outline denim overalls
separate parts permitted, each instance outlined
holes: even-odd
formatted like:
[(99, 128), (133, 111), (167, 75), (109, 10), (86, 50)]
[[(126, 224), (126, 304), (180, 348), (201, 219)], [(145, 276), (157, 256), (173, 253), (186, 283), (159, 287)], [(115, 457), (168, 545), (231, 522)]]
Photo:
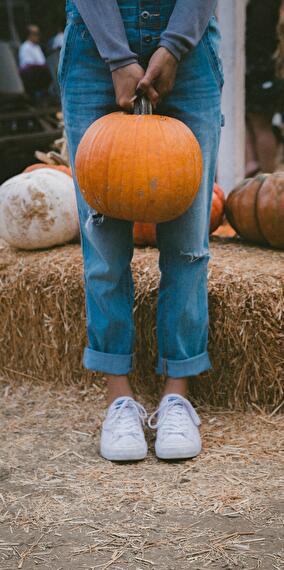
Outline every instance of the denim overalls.
[[(180, 119), (192, 129), (200, 143), (203, 155), (204, 169), (202, 186), (191, 208), (177, 220), (157, 225), (157, 235), (160, 258), (161, 279), (158, 304), (157, 327), (159, 357), (156, 371), (175, 378), (196, 375), (211, 367), (207, 350), (208, 330), (207, 270), (209, 255), (208, 231), (213, 187), (222, 119), (220, 106), (223, 77), (219, 53), (220, 36), (216, 19), (212, 18), (204, 35), (197, 47), (184, 57), (179, 65), (175, 87), (172, 92), (158, 107), (157, 112)], [(134, 339), (133, 306), (134, 293), (130, 264), (133, 253), (132, 223), (100, 216), (86, 204), (77, 185), (76, 190), (81, 232), (84, 263), (88, 340), (84, 355), (85, 368), (111, 374), (127, 374), (132, 368)], [(64, 116), (73, 172), (76, 150), (82, 136), (91, 123), (103, 115), (117, 110), (110, 70), (100, 56), (92, 38), (72, 1), (67, 0), (67, 24), (58, 72)], [(139, 61), (144, 67), (158, 44), (160, 34), (165, 28), (175, 5), (175, 0), (118, 0), (131, 50), (139, 54)]]

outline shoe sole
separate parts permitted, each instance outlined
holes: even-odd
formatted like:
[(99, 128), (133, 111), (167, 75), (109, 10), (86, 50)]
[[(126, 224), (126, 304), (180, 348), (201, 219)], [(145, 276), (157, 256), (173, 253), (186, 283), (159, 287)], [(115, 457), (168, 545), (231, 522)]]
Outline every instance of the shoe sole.
[(157, 458), (165, 460), (189, 459), (197, 457), (201, 452), (201, 448), (200, 450), (190, 453), (186, 452), (182, 453), (183, 452), (178, 453), (178, 452), (173, 450), (172, 452), (159, 452), (155, 449)]
[(123, 453), (119, 454), (118, 453), (116, 454), (105, 452), (102, 450), (100, 450), (100, 453), (103, 458), (110, 461), (118, 461), (122, 462), (133, 461), (140, 461), (146, 458), (148, 450), (144, 451), (139, 454), (134, 454), (129, 453), (127, 454)]

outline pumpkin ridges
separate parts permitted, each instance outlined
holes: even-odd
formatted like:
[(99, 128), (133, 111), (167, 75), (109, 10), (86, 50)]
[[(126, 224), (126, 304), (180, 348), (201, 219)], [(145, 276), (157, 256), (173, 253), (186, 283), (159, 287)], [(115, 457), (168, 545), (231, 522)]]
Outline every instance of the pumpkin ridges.
[[(191, 168), (193, 169), (195, 173), (197, 173), (196, 164), (196, 157), (194, 153), (193, 156), (194, 157), (190, 157), (186, 154), (184, 154), (183, 166), (183, 170), (184, 172), (186, 167), (189, 170)], [(185, 146), (187, 145), (186, 136), (188, 133), (184, 131), (183, 131), (182, 135), (184, 140), (184, 144)], [(192, 145), (193, 144), (195, 144), (195, 139), (191, 138)], [(190, 202), (189, 208), (192, 202), (192, 198)], [(191, 162), (191, 165), (188, 163)], [(185, 181), (182, 183), (185, 184)]]
[[(193, 157), (195, 172), (199, 180), (199, 185), (201, 185), (203, 176), (203, 158), (198, 140), (193, 133), (194, 132), (190, 132), (191, 140), (192, 143), (195, 147), (195, 152), (193, 153)], [(197, 156), (200, 152), (200, 161), (197, 161)], [(199, 148), (199, 152), (198, 154), (198, 150)]]
[(256, 191), (255, 198), (254, 211), (256, 224), (259, 232), (262, 237), (264, 245), (269, 243), (266, 238), (262, 230), (262, 228), (258, 215), (258, 200), (261, 189), (267, 177), (268, 176), (264, 174), (260, 174), (255, 178), (260, 181), (260, 184)]
[(263, 238), (262, 234), (259, 230), (254, 211), (255, 211), (256, 190), (259, 186), (259, 179), (254, 179), (250, 180), (245, 180), (230, 193), (227, 199), (225, 208), (227, 219), (236, 231), (245, 238), (252, 241), (263, 242)]
[[(275, 247), (284, 248), (284, 221), (282, 212), (284, 212), (284, 181), (282, 173), (274, 173), (266, 177), (259, 192), (259, 199), (257, 205), (257, 214), (266, 242)], [(283, 180), (283, 190), (281, 186), (281, 177)], [(282, 197), (283, 205), (281, 209), (281, 199)]]
[[(143, 136), (144, 134), (144, 139), (140, 140), (139, 137), (138, 125), (137, 124), (136, 139), (137, 139), (136, 146), (138, 149), (138, 153), (136, 166), (140, 173), (142, 169), (143, 174), (140, 180), (141, 184), (134, 185), (137, 192), (143, 191), (145, 198), (142, 205), (143, 207), (139, 215), (139, 219), (147, 219), (149, 207), (149, 188), (150, 184), (149, 181), (152, 176), (152, 168), (156, 169), (156, 163), (153, 159), (152, 154), (152, 147), (151, 149), (152, 138), (151, 125), (147, 115), (139, 117), (145, 122)], [(143, 157), (141, 153), (141, 148), (144, 148), (144, 154), (147, 155), (143, 165)], [(134, 206), (135, 194), (133, 191), (131, 205)], [(136, 172), (134, 169), (133, 176), (135, 180)], [(151, 156), (152, 162), (150, 162), (149, 156)]]
[[(152, 140), (149, 136), (150, 126), (150, 121), (147, 121), (147, 128), (146, 145), (147, 143), (146, 150), (147, 156), (150, 156), (152, 153), (151, 144)], [(148, 216), (148, 211), (151, 204), (150, 199), (151, 201), (151, 196), (149, 196), (150, 192), (150, 184), (149, 182), (146, 186), (147, 197), (147, 201), (145, 205), (143, 216), (146, 217)], [(146, 176), (146, 180), (150, 181), (149, 162), (150, 161), (146, 161), (146, 170), (145, 172)], [(132, 197), (132, 208), (133, 206), (133, 195)]]
[[(167, 145), (166, 133), (164, 131), (164, 126), (162, 122), (163, 121), (159, 121), (159, 128), (162, 138), (164, 144), (163, 145), (163, 152), (165, 147), (166, 147), (167, 153), (166, 159), (167, 171), (166, 180), (170, 181), (170, 186), (172, 182), (171, 170), (169, 166), (170, 163), (169, 158), (169, 150), (170, 150)], [(165, 199), (167, 199), (167, 196), (165, 196)], [(164, 177), (164, 172), (163, 175)]]
[[(132, 162), (131, 181), (131, 208), (133, 211), (133, 206), (134, 206), (133, 202), (134, 200), (134, 184), (135, 180), (136, 160), (136, 156), (135, 156), (133, 161)], [(138, 124), (136, 121), (135, 128), (134, 138), (135, 140), (135, 144), (137, 147), (138, 131)]]
[(214, 183), (212, 200), (211, 207), (210, 219), (209, 232), (210, 234), (216, 231), (221, 224), (224, 216), (224, 211), (225, 197), (224, 193), (217, 183)]
[(225, 205), (226, 199), (223, 191), (216, 182), (215, 184), (214, 182), (213, 193), (217, 194), (219, 198), (223, 205)]
[[(96, 127), (97, 127), (95, 135), (91, 130), (91, 125), (87, 130), (85, 134), (87, 139), (82, 138), (82, 151), (78, 156), (78, 152), (76, 155), (76, 159), (75, 163), (76, 171), (84, 172), (84, 176), (80, 183), (77, 175), (79, 185), (85, 198), (84, 188), (90, 183), (89, 178), (89, 170), (86, 166), (89, 162), (93, 160), (92, 146), (89, 142), (91, 137), (93, 143), (95, 139), (97, 142), (97, 148), (101, 149), (102, 147), (99, 142), (100, 135), (104, 134), (105, 126), (98, 118)], [(90, 206), (98, 211), (98, 204), (94, 204), (94, 199), (90, 205)], [(99, 165), (104, 163), (102, 161), (98, 161)]]
[[(101, 142), (102, 137), (107, 137), (108, 135), (110, 140), (112, 138), (108, 132), (107, 134), (107, 130), (105, 125), (102, 125), (102, 127), (98, 132), (96, 140), (97, 140), (97, 149), (98, 147), (97, 158), (99, 167), (97, 172), (98, 180), (99, 181), (100, 180), (101, 172), (100, 168), (102, 167), (104, 163), (102, 159), (103, 150), (103, 146)], [(105, 199), (106, 207), (108, 207), (109, 192), (106, 189), (105, 195)], [(93, 151), (91, 155), (93, 159)]]
[[(182, 163), (184, 179), (183, 182), (183, 186), (187, 185), (186, 184), (186, 175), (185, 173), (187, 169), (187, 177), (191, 179), (191, 182), (193, 176), (198, 179), (200, 187), (202, 179), (202, 155), (199, 144), (194, 134), (189, 130), (185, 128), (178, 132), (179, 138), (183, 138), (185, 151), (182, 155)], [(188, 209), (191, 205), (195, 197), (196, 196), (191, 194), (190, 200), (188, 204)], [(195, 152), (188, 153), (190, 148), (189, 141), (190, 141), (191, 146), (195, 147)], [(177, 128), (179, 122), (181, 121), (176, 120), (175, 124)], [(170, 160), (168, 160), (166, 164), (170, 165)], [(198, 169), (198, 162), (200, 166)], [(182, 122), (183, 127), (185, 126)]]
[[(121, 167), (120, 172), (118, 170), (118, 177), (119, 181), (118, 186), (120, 189), (120, 193), (118, 197), (117, 204), (117, 208), (118, 206), (116, 217), (120, 218), (121, 214), (121, 210), (123, 205), (123, 198), (124, 200), (123, 192), (122, 187), (123, 189), (123, 183), (122, 185), (124, 171)], [(112, 156), (116, 151), (116, 144), (120, 137), (120, 133), (118, 129), (116, 133), (113, 137), (110, 156)], [(123, 155), (121, 158), (122, 165), (123, 167)], [(127, 153), (127, 149), (125, 149), (126, 151)]]
[[(108, 205), (112, 198), (111, 195), (111, 189), (108, 183), (110, 175), (110, 162), (105, 162), (104, 158), (106, 153), (105, 146), (106, 145), (110, 156), (114, 147), (114, 138), (109, 123), (103, 123), (103, 127), (101, 133), (101, 137), (98, 136), (97, 140), (97, 144), (100, 149), (100, 155), (95, 156), (94, 150), (92, 147), (92, 161), (96, 160), (98, 180), (97, 185), (98, 183), (99, 191), (98, 193), (99, 197), (99, 201), (103, 202), (103, 206), (107, 212), (109, 207)], [(107, 192), (102, 192), (103, 182), (105, 178), (107, 185)], [(89, 173), (89, 184), (92, 184), (91, 177), (91, 173)], [(99, 209), (99, 203), (98, 206)]]
[[(110, 160), (105, 164), (104, 157), (107, 151), (110, 157), (115, 148), (114, 143), (114, 138), (111, 127), (111, 124), (108, 123), (105, 127), (103, 134), (104, 144), (101, 143), (102, 157), (99, 164), (100, 166), (99, 170), (100, 176), (100, 196), (102, 195), (104, 183), (103, 182), (104, 178), (106, 180), (108, 189), (107, 192), (107, 199), (104, 203), (108, 213), (109, 207), (112, 203), (112, 188), (109, 182), (111, 175), (111, 165)], [(108, 151), (104, 150), (105, 138), (108, 141), (107, 150)], [(119, 204), (121, 201), (121, 194), (119, 197)], [(95, 158), (93, 151), (93, 158)], [(119, 134), (117, 132), (117, 137)]]
[[(132, 161), (130, 159), (129, 152), (127, 148), (125, 150), (127, 157), (127, 163), (131, 162), (131, 169), (127, 168), (127, 187), (129, 187), (129, 207), (132, 212), (134, 205), (135, 194), (136, 180), (136, 176), (135, 176), (137, 165), (139, 162), (139, 156), (137, 152)], [(137, 120), (133, 126), (133, 132), (132, 136), (136, 149), (139, 144), (139, 124)]]
[[(93, 148), (96, 143), (96, 150), (98, 157), (97, 161), (97, 165), (96, 176), (98, 177), (99, 185), (101, 186), (100, 180), (101, 176), (101, 168), (105, 162), (101, 159), (103, 152), (103, 145), (101, 144), (101, 140), (106, 138), (108, 141), (108, 137), (107, 126), (103, 122), (100, 129), (98, 129), (97, 133), (92, 142), (89, 149), (89, 154), (87, 158), (87, 165), (92, 158)], [(102, 192), (100, 186), (99, 191), (99, 199), (95, 205), (95, 210), (100, 214), (100, 206), (99, 202), (101, 201)], [(91, 183), (90, 174), (87, 168), (88, 176), (88, 185)], [(104, 194), (104, 202), (108, 200), (108, 193), (107, 191), (105, 196)], [(108, 176), (106, 176), (106, 181), (108, 180)]]
[(272, 174), (264, 174), (250, 180), (244, 182), (236, 189), (232, 191), (227, 200), (226, 206), (226, 210), (229, 220), (238, 233), (244, 238), (254, 242), (266, 245), (270, 244), (275, 247), (280, 248), (284, 248), (284, 173), (279, 172)]

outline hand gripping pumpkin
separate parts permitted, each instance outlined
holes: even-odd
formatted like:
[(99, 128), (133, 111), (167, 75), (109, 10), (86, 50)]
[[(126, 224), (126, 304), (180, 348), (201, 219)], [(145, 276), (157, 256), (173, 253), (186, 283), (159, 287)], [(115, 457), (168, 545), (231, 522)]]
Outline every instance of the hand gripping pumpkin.
[(248, 240), (259, 244), (268, 245), (280, 249), (284, 248), (284, 172), (277, 172), (273, 174), (261, 174), (254, 178), (245, 180), (235, 189), (229, 195), (226, 202), (226, 216), (232, 227), (236, 230), (239, 235)]
[(76, 157), (76, 174), (80, 189), (87, 203), (100, 213), (115, 218), (143, 222), (164, 222), (176, 218), (185, 212), (191, 204), (198, 191), (202, 176), (202, 157), (199, 144), (190, 129), (180, 121), (166, 116), (152, 115), (150, 104), (143, 98), (135, 107), (134, 115), (118, 112), (107, 115), (94, 122), (85, 133), (79, 145)]

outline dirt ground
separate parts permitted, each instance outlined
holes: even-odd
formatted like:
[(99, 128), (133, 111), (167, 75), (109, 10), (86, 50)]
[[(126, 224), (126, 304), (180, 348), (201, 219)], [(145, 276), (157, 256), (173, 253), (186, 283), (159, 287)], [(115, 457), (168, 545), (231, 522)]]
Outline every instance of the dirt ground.
[(269, 416), (257, 410), (245, 413), (208, 409), (199, 410), (203, 420), (202, 429), (204, 449), (199, 457), (190, 461), (166, 463), (157, 460), (153, 452), (153, 437), (149, 434), (150, 451), (147, 461), (135, 464), (114, 464), (101, 459), (98, 453), (99, 431), (105, 403), (103, 390), (101, 386), (56, 388), (44, 385), (39, 386), (27, 379), (19, 383), (2, 381), (1, 386), (0, 523), (0, 570), (24, 569), (61, 570), (125, 570), (144, 570), (154, 568), (161, 570), (247, 569), (284, 570), (283, 527), (283, 452), (283, 416), (275, 414)]

